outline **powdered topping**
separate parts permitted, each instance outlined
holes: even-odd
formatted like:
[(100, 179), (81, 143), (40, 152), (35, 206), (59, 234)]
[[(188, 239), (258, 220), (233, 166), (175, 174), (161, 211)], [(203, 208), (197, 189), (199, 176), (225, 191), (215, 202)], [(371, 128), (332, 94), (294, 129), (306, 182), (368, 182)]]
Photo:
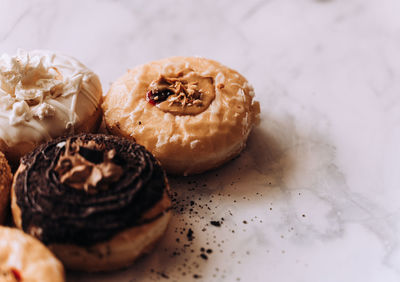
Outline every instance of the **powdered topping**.
[(152, 104), (155, 105), (164, 112), (168, 112), (179, 115), (195, 115), (200, 113), (207, 109), (210, 104), (215, 97), (214, 82), (212, 77), (202, 76), (189, 68), (187, 68), (177, 73), (160, 74), (159, 77), (150, 84), (146, 99)]
[(14, 56), (4, 55), (0, 57), (0, 99), (5, 102), (3, 108), (12, 110), (9, 119), (9, 125), (15, 125), (28, 121), (33, 118), (43, 119), (53, 117), (55, 112), (55, 107), (50, 105), (45, 101), (61, 96), (66, 97), (79, 92), (84, 73), (77, 72), (65, 77), (60, 72), (57, 67), (52, 66), (51, 56), (43, 55), (33, 55), (23, 50), (19, 50), (18, 54)]
[(100, 190), (105, 190), (109, 188), (109, 184), (119, 180), (123, 173), (123, 168), (113, 162), (116, 153), (115, 149), (105, 151), (100, 145), (93, 141), (84, 144), (78, 140), (71, 144), (68, 139), (65, 145), (65, 152), (61, 155), (55, 168), (55, 170), (59, 176), (60, 182), (69, 186), (70, 187), (81, 190), (82, 189), (91, 194), (95, 194)]

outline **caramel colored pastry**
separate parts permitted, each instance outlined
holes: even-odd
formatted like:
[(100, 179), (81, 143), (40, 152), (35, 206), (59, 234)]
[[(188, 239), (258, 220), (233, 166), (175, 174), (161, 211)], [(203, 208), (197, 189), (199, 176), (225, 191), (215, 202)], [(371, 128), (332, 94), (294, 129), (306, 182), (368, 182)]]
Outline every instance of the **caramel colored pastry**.
[(37, 147), (34, 151), (22, 158), (21, 164), (16, 173), (12, 189), (12, 211), (15, 225), (45, 243), (64, 264), (67, 268), (85, 271), (104, 271), (117, 269), (131, 264), (137, 257), (149, 251), (166, 230), (170, 217), (170, 207), (169, 188), (164, 170), (153, 156), (141, 146), (127, 139), (99, 134), (84, 134), (76, 136), (60, 138)]
[(142, 65), (129, 71), (115, 82), (105, 97), (102, 105), (106, 125), (109, 131), (113, 134), (130, 138), (143, 145), (157, 157), (169, 174), (193, 174), (200, 173), (218, 166), (238, 155), (245, 146), (247, 138), (252, 128), (259, 121), (259, 103), (253, 100), (254, 91), (245, 78), (237, 72), (224, 66), (217, 62), (199, 57), (174, 57)]
[(12, 180), (12, 176), (10, 168), (6, 159), (3, 153), (0, 152), (0, 225), (4, 224), (5, 219), (6, 219), (9, 208), (10, 190)]
[(64, 269), (62, 264), (60, 262), (41, 242), (17, 229), (16, 228), (0, 227), (0, 281), (5, 282), (20, 282), (24, 281), (35, 282), (61, 282), (65, 281)]
[(49, 51), (39, 50), (27, 52), (19, 49), (17, 55), (11, 56), (4, 53), (0, 58), (0, 150), (4, 152), (11, 165), (17, 166), (21, 156), (32, 150), (39, 144), (56, 137), (81, 132), (91, 132), (97, 130), (101, 121), (102, 112), (100, 107), (102, 94), (102, 89), (97, 75), (73, 58)]

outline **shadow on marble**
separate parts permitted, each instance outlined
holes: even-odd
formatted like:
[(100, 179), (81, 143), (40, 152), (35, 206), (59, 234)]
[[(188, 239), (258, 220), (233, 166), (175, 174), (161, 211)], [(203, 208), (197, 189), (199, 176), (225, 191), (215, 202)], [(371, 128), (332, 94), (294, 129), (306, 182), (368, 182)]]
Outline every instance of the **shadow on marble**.
[(67, 281), (72, 281), (76, 282), (85, 281), (94, 281), (98, 282), (115, 281), (131, 282), (136, 281), (155, 281), (167, 279), (182, 279), (186, 276), (190, 279), (198, 273), (203, 273), (204, 269), (207, 265), (202, 263), (202, 259), (199, 258), (198, 250), (205, 245), (204, 238), (202, 240), (201, 236), (194, 235), (191, 241), (184, 241), (186, 234), (180, 237), (181, 241), (177, 240), (176, 230), (186, 228), (186, 221), (180, 216), (174, 215), (165, 234), (151, 252), (142, 256), (132, 265), (122, 269), (105, 273), (88, 273), (71, 271), (67, 271)]
[[(195, 183), (199, 186), (196, 190), (200, 190), (205, 193), (214, 194), (231, 192), (231, 195), (244, 196), (251, 194), (258, 190), (260, 185), (264, 188), (267, 186), (279, 186), (289, 176), (294, 168), (294, 160), (290, 155), (286, 153), (284, 145), (278, 141), (279, 137), (278, 138), (264, 128), (260, 126), (254, 129), (247, 142), (247, 146), (239, 156), (222, 166), (218, 168), (202, 174), (198, 175), (183, 177), (169, 177), (171, 182), (172, 187)], [(238, 186), (243, 186), (243, 189), (239, 189)], [(290, 132), (285, 135), (291, 135)], [(282, 128), (279, 130), (286, 130)]]

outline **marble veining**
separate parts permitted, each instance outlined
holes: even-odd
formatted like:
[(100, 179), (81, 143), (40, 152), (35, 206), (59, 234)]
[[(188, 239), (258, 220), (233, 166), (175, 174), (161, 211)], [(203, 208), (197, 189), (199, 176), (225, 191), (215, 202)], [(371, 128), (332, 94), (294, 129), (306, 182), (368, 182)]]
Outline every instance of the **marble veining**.
[[(253, 85), (262, 110), (261, 123), (250, 136), (246, 150), (236, 159), (221, 168), (199, 176), (171, 179), (171, 188), (176, 191), (174, 217), (165, 236), (155, 250), (128, 269), (108, 274), (92, 274), (68, 273), (68, 281), (364, 281), (400, 281), (400, 173), (400, 78), (400, 2), (395, 0), (340, 0), (182, 1), (175, 0), (159, 1), (52, 1), (46, 0), (22, 1), (0, 0), (0, 47), (3, 52), (14, 53), (17, 48), (57, 50), (77, 58), (99, 74), (105, 93), (111, 83), (129, 68), (153, 60), (174, 55), (199, 55), (217, 60), (243, 73)], [(188, 236), (189, 229), (193, 231), (193, 237)]]

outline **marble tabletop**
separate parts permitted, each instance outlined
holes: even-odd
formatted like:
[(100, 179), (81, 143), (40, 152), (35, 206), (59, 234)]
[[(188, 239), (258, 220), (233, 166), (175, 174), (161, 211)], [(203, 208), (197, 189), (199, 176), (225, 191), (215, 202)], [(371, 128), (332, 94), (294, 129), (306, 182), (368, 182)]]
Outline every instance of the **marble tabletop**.
[(169, 1), (53, 1), (47, 0), (21, 1), (1, 0), (0, 5), (0, 52), (14, 53), (17, 48), (57, 50), (76, 57), (100, 75), (104, 91), (129, 68), (153, 60), (174, 55), (198, 55), (214, 59), (241, 72), (253, 85), (262, 110), (261, 123), (250, 136), (247, 148), (239, 157), (221, 168), (196, 177), (170, 178), (175, 202), (174, 216), (165, 236), (152, 253), (142, 258), (132, 267), (115, 273), (95, 275), (68, 273), (68, 281), (315, 281), (385, 281), (400, 281), (400, 111), (400, 0), (327, 0)]

